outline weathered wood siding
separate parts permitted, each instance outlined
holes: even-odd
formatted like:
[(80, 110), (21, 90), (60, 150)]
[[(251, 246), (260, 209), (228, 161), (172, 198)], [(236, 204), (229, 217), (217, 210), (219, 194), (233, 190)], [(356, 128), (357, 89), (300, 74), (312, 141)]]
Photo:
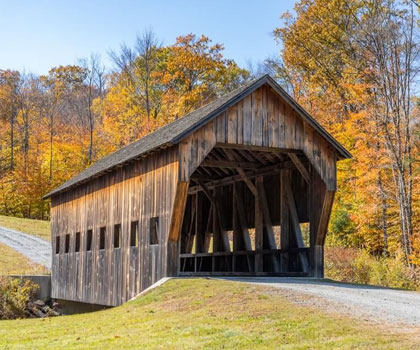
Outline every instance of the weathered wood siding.
[[(117, 305), (128, 300), (167, 274), (168, 264), (167, 259), (168, 235), (178, 176), (178, 147), (173, 147), (153, 154), (120, 168), (69, 191), (52, 198), (51, 221), (53, 246), (57, 235), (61, 236), (60, 243), (60, 254), (55, 254), (55, 246), (53, 251), (52, 286), (52, 297), (82, 302), (106, 305)], [(149, 226), (151, 217), (159, 217), (159, 245), (149, 245)], [(131, 222), (139, 220), (139, 246), (130, 248), (130, 238)], [(120, 248), (113, 248), (113, 232), (115, 224), (121, 224)], [(99, 249), (99, 232), (101, 227), (106, 227), (106, 243), (104, 251)], [(87, 229), (93, 229), (92, 251), (86, 251)], [(76, 231), (81, 233), (80, 252), (74, 252)], [(70, 253), (65, 253), (65, 234), (70, 234)]]
[[(271, 151), (275, 148), (286, 153), (292, 151), (303, 151), (310, 163), (310, 182), (307, 186), (297, 170), (286, 172), (293, 175), (291, 185), (296, 197), (295, 222), (309, 221), (311, 225), (311, 240), (314, 275), (322, 276), (322, 247), (336, 187), (336, 151), (310, 124), (305, 121), (268, 85), (263, 85), (209, 122), (204, 123), (177, 145), (158, 151), (65, 192), (52, 197), (51, 221), (52, 225), (52, 241), (55, 246), (56, 236), (60, 236), (60, 254), (53, 254), (52, 281), (52, 294), (54, 298), (107, 305), (118, 305), (128, 300), (164, 276), (173, 276), (178, 273), (179, 261), (180, 234), (188, 195), (190, 177), (213, 148), (234, 145), (238, 148), (266, 148)], [(281, 183), (279, 175), (266, 178), (269, 208), (272, 223), (282, 225), (283, 241), (288, 236), (290, 221), (280, 189)], [(150, 221), (151, 217), (159, 217), (159, 245), (150, 245)], [(139, 221), (139, 245), (131, 248), (129, 241), (132, 221)], [(121, 224), (121, 237), (120, 248), (113, 248), (113, 232), (115, 224)], [(100, 227), (106, 227), (106, 244), (103, 250), (99, 249)], [(92, 251), (86, 251), (86, 236), (89, 229), (93, 230)], [(227, 192), (224, 211), (232, 212), (231, 194)], [(76, 231), (81, 233), (80, 252), (74, 252)], [(244, 208), (250, 213), (257, 211), (246, 197)], [(65, 234), (70, 234), (70, 251), (65, 253)], [(261, 224), (261, 215), (256, 219), (250, 214), (249, 221), (257, 221)], [(225, 221), (224, 225), (230, 230), (232, 221)], [(226, 191), (233, 190), (231, 185)]]
[(190, 135), (180, 143), (180, 179), (187, 182), (190, 176), (217, 143), (225, 143), (250, 146), (273, 147), (286, 150), (302, 150), (330, 191), (336, 191), (336, 166), (337, 156), (335, 151), (312, 126), (306, 122), (284, 101), (268, 85), (263, 85), (207, 124)]

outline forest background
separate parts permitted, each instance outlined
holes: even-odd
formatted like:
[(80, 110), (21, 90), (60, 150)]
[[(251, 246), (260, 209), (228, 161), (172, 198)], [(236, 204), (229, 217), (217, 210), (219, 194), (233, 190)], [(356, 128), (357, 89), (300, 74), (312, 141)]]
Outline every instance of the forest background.
[(293, 14), (283, 13), (277, 28), (273, 28), (273, 39), (279, 43), (279, 55), (245, 69), (223, 55), (224, 46), (203, 35), (187, 34), (178, 37), (175, 43), (163, 46), (152, 30), (145, 30), (132, 45), (122, 44), (118, 50), (109, 52), (113, 67), (104, 67), (99, 56), (94, 54), (71, 65), (54, 67), (44, 76), (21, 71), (0, 70), (0, 214), (48, 220), (49, 206), (42, 196), (104, 156), (207, 103), (264, 73), (269, 73), (337, 139), (352, 153), (353, 158), (338, 163), (338, 190), (329, 228), (326, 268), (328, 276), (347, 281), (380, 284), (414, 289), (420, 287), (420, 218), (419, 81), (418, 77), (420, 48), (418, 2), (405, 0), (301, 0), (296, 3)]

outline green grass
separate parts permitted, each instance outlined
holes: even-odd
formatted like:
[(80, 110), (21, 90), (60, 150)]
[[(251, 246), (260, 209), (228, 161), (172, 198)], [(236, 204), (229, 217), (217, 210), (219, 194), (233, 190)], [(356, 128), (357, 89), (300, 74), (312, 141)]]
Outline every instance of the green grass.
[(5, 227), (19, 231), (29, 234), (37, 236), (46, 240), (50, 241), (50, 222), (48, 221), (28, 219), (6, 216), (0, 216), (0, 226)]
[(0, 321), (0, 349), (259, 349), (400, 349), (418, 349), (420, 344), (410, 339), (410, 334), (394, 334), (388, 329), (372, 325), (360, 320), (356, 320), (289, 301), (277, 291), (261, 286), (253, 286), (235, 282), (199, 279), (172, 280), (141, 298), (119, 307), (94, 313), (43, 319), (33, 319), (10, 321)]
[(46, 268), (31, 261), (24, 256), (13, 249), (5, 245), (0, 244), (0, 275), (28, 274), (46, 274), (49, 272)]

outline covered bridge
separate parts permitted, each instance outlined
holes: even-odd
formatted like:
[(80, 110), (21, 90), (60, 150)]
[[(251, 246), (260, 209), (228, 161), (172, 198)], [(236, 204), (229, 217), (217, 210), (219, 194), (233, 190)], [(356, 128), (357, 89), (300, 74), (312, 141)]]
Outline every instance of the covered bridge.
[(336, 161), (350, 157), (349, 153), (276, 83), (270, 76), (266, 75), (163, 127), (151, 134), (107, 156), (44, 197), (51, 198), (51, 219), (53, 250), (52, 294), (54, 298), (106, 305), (120, 305), (163, 277), (188, 275), (323, 276), (323, 247), (336, 186)]

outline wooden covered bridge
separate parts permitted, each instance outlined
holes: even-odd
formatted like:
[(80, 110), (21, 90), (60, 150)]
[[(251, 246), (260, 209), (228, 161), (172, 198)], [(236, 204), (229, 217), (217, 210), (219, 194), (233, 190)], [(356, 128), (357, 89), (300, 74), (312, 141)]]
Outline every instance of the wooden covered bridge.
[(106, 305), (117, 305), (128, 300), (161, 278), (167, 276), (190, 275), (323, 276), (323, 247), (336, 186), (336, 161), (351, 157), (349, 153), (329, 134), (268, 75), (253, 81), (116, 152), (109, 155), (44, 197), (51, 198), (51, 216), (53, 249), (52, 292), (54, 298)]

